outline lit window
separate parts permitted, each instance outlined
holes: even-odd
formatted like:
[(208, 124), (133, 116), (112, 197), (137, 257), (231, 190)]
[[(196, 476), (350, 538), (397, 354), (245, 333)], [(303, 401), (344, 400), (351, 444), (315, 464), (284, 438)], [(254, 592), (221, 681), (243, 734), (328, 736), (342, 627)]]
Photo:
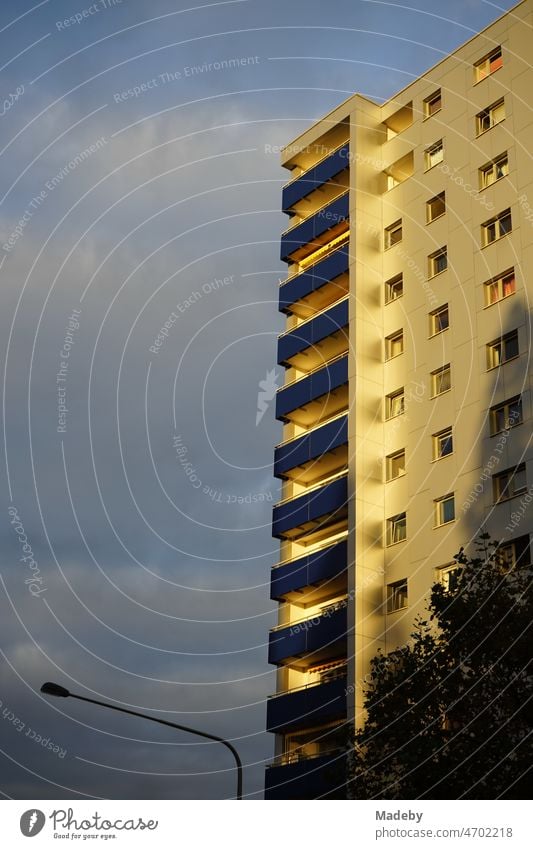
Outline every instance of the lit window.
[(491, 435), (494, 435), (522, 423), (523, 419), (522, 400), (520, 395), (501, 404), (492, 407), (490, 411), (490, 429)]
[(391, 481), (405, 474), (405, 448), (386, 457), (386, 482)]
[(434, 336), (449, 328), (449, 311), (448, 304), (445, 304), (430, 313), (430, 335)]
[(516, 290), (514, 269), (511, 269), (488, 281), (484, 284), (485, 298), (485, 304), (489, 306), (515, 293)]
[(391, 545), (406, 540), (406, 514), (405, 512), (387, 519), (387, 545)]
[(384, 243), (385, 249), (387, 249), (402, 241), (402, 220), (400, 219), (393, 224), (386, 228), (384, 232)]
[(499, 69), (503, 66), (503, 60), (501, 47), (499, 46), (474, 64), (474, 77), (476, 83), (484, 79)]
[(408, 600), (407, 577), (397, 582), (393, 583), (387, 585), (387, 613), (391, 613), (407, 607)]
[(433, 277), (447, 269), (447, 247), (445, 246), (432, 254), (428, 258), (428, 271), (429, 277)]
[(404, 343), (403, 330), (401, 329), (385, 339), (385, 355), (387, 361), (403, 353), (404, 349)]
[(453, 562), (443, 567), (438, 570), (438, 580), (443, 586), (446, 592), (453, 592), (457, 591), (458, 581), (461, 572), (461, 568), (457, 563)]
[(519, 350), (518, 331), (516, 330), (487, 345), (487, 369), (494, 368), (518, 356)]
[(446, 211), (445, 192), (441, 192), (440, 194), (430, 199), (426, 204), (426, 215), (427, 223), (430, 223), (444, 214)]
[(502, 565), (510, 570), (517, 565), (528, 565), (531, 563), (530, 550), (530, 542), (529, 535), (526, 535), (499, 546), (498, 551)]
[(404, 387), (386, 396), (386, 418), (389, 419), (404, 413), (405, 406), (405, 402)]
[(431, 373), (432, 383), (432, 398), (442, 394), (451, 389), (451, 372), (450, 365), (448, 364), (443, 367)]
[(387, 304), (399, 298), (403, 295), (403, 275), (400, 274), (385, 282), (385, 303)]
[(434, 501), (435, 519), (435, 526), (440, 526), (455, 521), (455, 506), (454, 493), (445, 496)]
[(505, 105), (503, 97), (502, 99), (493, 104), (477, 114), (476, 121), (477, 135), (480, 135), (500, 123), (505, 119)]
[(439, 140), (433, 144), (424, 151), (425, 170), (429, 170), (444, 160), (444, 150), (443, 141)]
[(506, 209), (497, 216), (481, 225), (482, 245), (486, 246), (503, 237), (512, 231), (512, 218), (510, 209)]
[(481, 189), (489, 187), (498, 180), (501, 179), (509, 174), (509, 164), (507, 151), (494, 159), (479, 169), (480, 185)]
[(428, 118), (432, 116), (438, 112), (442, 107), (442, 98), (441, 89), (438, 89), (430, 96), (423, 101), (424, 109), (424, 117)]
[(433, 435), (433, 459), (441, 459), (453, 453), (453, 437), (452, 428), (451, 426)]
[(526, 467), (524, 463), (520, 465), (493, 476), (493, 497), (495, 503), (507, 500), (517, 495), (524, 493), (527, 489)]

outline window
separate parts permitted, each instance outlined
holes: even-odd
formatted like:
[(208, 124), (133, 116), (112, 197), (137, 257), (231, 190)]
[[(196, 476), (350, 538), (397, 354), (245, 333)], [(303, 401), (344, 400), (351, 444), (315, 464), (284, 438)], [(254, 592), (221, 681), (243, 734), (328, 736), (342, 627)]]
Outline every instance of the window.
[(489, 306), (515, 293), (515, 279), (514, 268), (509, 270), (490, 280), (484, 284), (485, 296), (485, 304)]
[(434, 502), (435, 518), (435, 526), (437, 527), (455, 521), (455, 503), (454, 494), (452, 493), (435, 500)]
[(506, 209), (497, 216), (481, 225), (482, 246), (486, 246), (508, 234), (512, 229), (512, 218), (510, 209)]
[(448, 364), (431, 373), (432, 383), (432, 397), (438, 396), (451, 389), (451, 372), (450, 365)]
[(445, 246), (432, 254), (428, 258), (428, 271), (429, 277), (433, 277), (447, 269), (447, 247)]
[(441, 216), (446, 212), (445, 192), (441, 192), (440, 194), (430, 199), (426, 204), (426, 215), (427, 223), (430, 223)]
[(424, 117), (428, 118), (432, 116), (442, 109), (442, 98), (441, 89), (438, 89), (430, 96), (423, 101), (424, 113)]
[(516, 330), (487, 345), (487, 369), (494, 368), (518, 356), (519, 350), (518, 331)]
[(476, 115), (476, 123), (477, 135), (480, 135), (487, 131), (501, 122), (505, 119), (505, 105), (503, 98)]
[(385, 282), (385, 303), (387, 304), (399, 298), (403, 295), (403, 275), (399, 274)]
[(384, 246), (386, 250), (398, 243), (402, 241), (402, 220), (400, 219), (385, 229), (384, 234)]
[(404, 349), (404, 342), (403, 329), (401, 329), (385, 339), (385, 355), (387, 361), (403, 353)]
[(443, 143), (442, 139), (433, 144), (424, 151), (425, 170), (429, 170), (444, 160), (444, 151)]
[(405, 474), (405, 448), (386, 457), (386, 482), (391, 481)]
[(433, 435), (433, 459), (437, 460), (445, 457), (453, 453), (453, 436), (452, 427), (450, 426)]
[(389, 419), (404, 413), (405, 405), (404, 387), (386, 396), (386, 418)]
[(526, 491), (527, 489), (526, 467), (524, 463), (518, 466), (493, 476), (493, 499), (495, 503), (507, 500)]
[(393, 583), (387, 585), (387, 613), (391, 613), (407, 607), (408, 600), (407, 577), (397, 582)]
[(494, 159), (479, 169), (479, 181), (481, 189), (489, 187), (498, 180), (508, 175), (509, 173), (509, 165), (507, 151)]
[(479, 82), (499, 69), (503, 66), (503, 60), (501, 47), (499, 46), (474, 64), (474, 76), (475, 82)]
[(449, 328), (449, 311), (448, 304), (444, 304), (429, 314), (430, 320), (430, 335), (434, 336)]
[(502, 431), (518, 425), (522, 423), (523, 419), (522, 401), (521, 396), (517, 396), (503, 403), (490, 408), (490, 434), (494, 435)]
[(439, 568), (438, 573), (438, 580), (443, 586), (446, 592), (453, 592), (457, 591), (458, 581), (461, 572), (461, 568), (454, 560), (453, 562), (443, 567)]
[(501, 559), (502, 565), (510, 569), (518, 565), (528, 565), (531, 563), (530, 550), (530, 544), (529, 535), (526, 535), (499, 546), (498, 551)]

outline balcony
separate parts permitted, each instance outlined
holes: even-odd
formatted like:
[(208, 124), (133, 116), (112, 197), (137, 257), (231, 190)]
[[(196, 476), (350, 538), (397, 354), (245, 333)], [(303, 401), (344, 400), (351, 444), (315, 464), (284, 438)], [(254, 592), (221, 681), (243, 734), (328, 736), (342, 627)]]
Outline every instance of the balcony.
[(289, 601), (295, 603), (317, 604), (336, 594), (346, 590), (347, 561), (347, 543), (345, 539), (332, 545), (327, 546), (297, 559), (281, 563), (273, 568), (271, 575), (271, 599), (279, 601)]
[(286, 185), (283, 190), (282, 199), (282, 208), (285, 213), (296, 203), (349, 167), (349, 144), (345, 144), (325, 157), (313, 167)]
[(322, 367), (293, 382), (286, 385), (278, 390), (276, 400), (276, 417), (284, 422), (291, 421), (305, 427), (311, 427), (328, 418), (347, 409), (349, 400), (348, 395), (348, 355), (344, 354)]
[(332, 358), (346, 352), (348, 348), (349, 297), (345, 297), (331, 307), (296, 327), (280, 335), (278, 342), (278, 364), (288, 366), (293, 366), (301, 370), (312, 370)]
[(329, 722), (346, 717), (346, 675), (345, 670), (343, 675), (339, 675), (336, 679), (324, 682), (320, 682), (270, 697), (267, 703), (267, 732), (275, 732), (286, 731)]
[(347, 644), (347, 601), (340, 601), (323, 608), (318, 614), (309, 618), (283, 626), (279, 626), (270, 632), (268, 658), (269, 664), (282, 664), (291, 666), (297, 669), (306, 670), (311, 666), (320, 662), (346, 656)]
[(340, 791), (341, 797), (344, 784), (345, 757), (343, 750), (337, 750), (328, 753), (268, 767), (266, 771), (265, 782), (265, 800), (307, 800), (323, 798)]
[(347, 279), (341, 277), (347, 275), (349, 268), (349, 244), (343, 244), (306, 270), (284, 281), (280, 286), (279, 309), (283, 312), (291, 312), (304, 318), (325, 307), (343, 295), (347, 290)]
[(347, 472), (325, 484), (319, 485), (296, 497), (285, 500), (274, 506), (273, 513), (272, 533), (276, 538), (291, 540), (296, 540), (304, 536), (306, 543), (315, 542), (334, 532), (335, 529), (342, 530), (346, 520), (348, 509), (348, 497)]
[(304, 221), (286, 231), (281, 238), (281, 260), (297, 262), (316, 250), (336, 235), (348, 229), (349, 211), (349, 190), (339, 197), (326, 205)]
[(348, 429), (348, 416), (344, 414), (276, 447), (274, 457), (274, 475), (283, 479), (290, 479), (307, 485), (320, 477), (324, 478), (339, 470), (347, 461)]

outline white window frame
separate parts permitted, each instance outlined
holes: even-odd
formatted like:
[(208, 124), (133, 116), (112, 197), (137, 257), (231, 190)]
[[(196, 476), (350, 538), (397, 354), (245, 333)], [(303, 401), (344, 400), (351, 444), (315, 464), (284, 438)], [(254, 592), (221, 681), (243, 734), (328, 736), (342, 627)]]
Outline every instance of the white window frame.
[(385, 342), (385, 361), (389, 361), (404, 353), (404, 337), (403, 328), (400, 328), (398, 331), (386, 337)]
[[(428, 274), (429, 280), (439, 274), (443, 273), (447, 270), (448, 266), (447, 245), (440, 248), (428, 256)], [(441, 256), (445, 256), (445, 264), (444, 268), (439, 268), (437, 261)]]
[[(434, 527), (441, 527), (445, 525), (453, 523), (456, 519), (455, 504), (455, 493), (448, 493), (448, 494), (439, 498), (434, 500)], [(449, 504), (451, 502), (453, 509), (453, 514), (452, 518), (445, 518), (445, 505)]]
[[(451, 364), (447, 364), (444, 366), (431, 372), (431, 379), (432, 399), (440, 396), (451, 390), (452, 386), (451, 379)], [(440, 388), (442, 384), (439, 379), (446, 374), (448, 375), (448, 387), (444, 389)]]
[[(387, 456), (385, 466), (385, 478), (386, 482), (390, 482), (404, 476), (406, 472), (405, 469), (405, 449), (402, 449)], [(395, 465), (399, 462), (399, 466)]]
[[(508, 297), (515, 294), (516, 290), (516, 277), (514, 267), (500, 274), (484, 283), (484, 298), (486, 307), (492, 306)], [(505, 291), (506, 286), (512, 281), (512, 290), (508, 292)], [(492, 297), (495, 292), (496, 297)]]
[[(500, 404), (494, 406), (489, 410), (490, 420), (490, 435), (493, 436), (519, 425), (523, 423), (523, 409), (522, 396), (518, 395)], [(519, 411), (518, 415), (512, 414), (515, 408)], [(502, 423), (499, 421), (500, 415), (503, 419)]]
[(506, 151), (499, 155), (483, 166), (479, 168), (479, 179), (480, 189), (485, 189), (495, 184), (495, 183), (509, 175), (509, 161), (508, 152)]
[[(402, 297), (403, 297), (403, 274), (399, 274), (394, 277), (389, 279), (390, 280), (385, 281), (385, 304), (390, 304)], [(395, 294), (392, 298), (389, 293), (397, 291), (393, 288), (399, 283), (401, 284), (401, 290), (400, 294)]]
[[(428, 97), (424, 99), (423, 103), (424, 119), (430, 118), (439, 112), (442, 108), (442, 91), (440, 88), (435, 91)], [(431, 108), (435, 102), (440, 103), (436, 109)]]
[[(453, 438), (453, 427), (450, 426), (432, 435), (433, 445), (433, 460), (440, 460), (452, 455), (454, 451)], [(444, 454), (441, 449), (447, 439), (451, 439), (451, 449)]]
[(387, 530), (386, 532), (387, 546), (391, 546), (407, 540), (406, 525), (406, 512), (387, 518)]
[[(495, 73), (503, 67), (503, 55), (501, 46), (492, 49), (492, 50), (474, 64), (474, 82), (476, 83), (480, 82)], [(501, 60), (496, 68), (490, 69), (495, 60)]]
[[(512, 221), (512, 216), (511, 209), (508, 208), (486, 222), (482, 223), (481, 228), (481, 238), (482, 246), (486, 247), (493, 244), (511, 233), (513, 228)], [(509, 223), (509, 229), (503, 229), (502, 223), (507, 220)], [(493, 238), (489, 238), (493, 232)]]
[(444, 159), (444, 146), (443, 139), (440, 139), (428, 147), (424, 151), (424, 159), (425, 171), (428, 171), (440, 164)]
[[(388, 393), (386, 397), (386, 404), (385, 417), (387, 421), (405, 413), (405, 391), (403, 387), (402, 388), (391, 393)], [(395, 411), (399, 401), (399, 409)]]
[[(528, 491), (526, 467), (526, 463), (522, 463), (517, 466), (492, 476), (493, 488), (493, 498), (494, 504), (502, 503)], [(516, 483), (518, 478), (518, 486)]]
[(405, 578), (387, 585), (387, 599), (386, 601), (388, 614), (402, 610), (408, 607), (408, 579)]
[[(446, 213), (446, 204), (445, 191), (442, 191), (437, 195), (429, 199), (426, 203), (426, 223), (429, 224), (437, 220)], [(439, 210), (437, 214), (433, 214), (433, 207), (436, 206)]]
[(502, 96), (499, 100), (487, 107), (476, 115), (476, 123), (477, 137), (483, 134), (499, 124), (506, 118), (505, 100)]
[[(518, 329), (508, 333), (496, 340), (487, 344), (487, 370), (497, 368), (514, 359), (520, 355), (519, 344)], [(507, 354), (507, 343), (516, 341), (516, 353)]]
[(403, 238), (403, 230), (402, 219), (398, 219), (398, 220), (384, 229), (384, 250), (388, 250), (401, 242)]
[[(442, 333), (449, 329), (449, 306), (447, 302), (429, 313), (430, 323), (430, 337), (433, 337)], [(446, 327), (437, 327), (437, 320), (439, 316), (444, 314), (445, 312), (448, 320)]]

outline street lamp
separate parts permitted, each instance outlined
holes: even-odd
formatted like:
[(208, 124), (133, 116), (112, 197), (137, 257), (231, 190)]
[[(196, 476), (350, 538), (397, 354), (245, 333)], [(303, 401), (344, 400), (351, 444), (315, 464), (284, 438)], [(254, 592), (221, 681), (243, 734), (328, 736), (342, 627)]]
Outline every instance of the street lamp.
[(242, 764), (238, 752), (231, 743), (221, 737), (161, 719), (142, 713), (119, 707), (112, 704), (92, 699), (72, 693), (67, 689), (53, 682), (45, 682), (41, 688), (41, 692), (48, 695), (65, 698), (69, 697), (90, 703), (123, 713), (149, 720), (153, 722), (197, 735), (202, 737), (222, 744), (231, 751), (236, 763), (237, 769), (237, 799), (242, 801), (242, 786), (243, 782), (242, 771)]

